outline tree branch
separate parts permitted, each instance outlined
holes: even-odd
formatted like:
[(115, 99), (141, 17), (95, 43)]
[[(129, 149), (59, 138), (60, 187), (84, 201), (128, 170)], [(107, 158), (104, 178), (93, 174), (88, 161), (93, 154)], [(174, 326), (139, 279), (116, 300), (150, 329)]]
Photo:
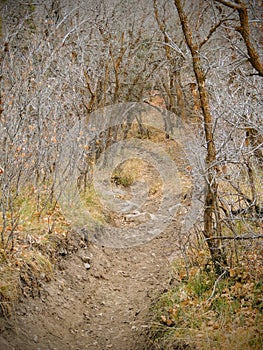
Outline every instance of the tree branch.
[(241, 8), (240, 4), (232, 2), (233, 1), (223, 0), (215, 0), (215, 1), (220, 3), (224, 5), (233, 9), (237, 10)]
[(230, 236), (217, 236), (213, 237), (205, 238), (205, 241), (212, 240), (250, 240), (263, 238), (263, 236), (262, 234), (258, 235), (254, 234), (256, 235), (248, 235)]
[(238, 30), (242, 36), (246, 46), (249, 57), (249, 60), (255, 70), (258, 72), (259, 76), (263, 77), (263, 63), (260, 59), (260, 57), (257, 51), (252, 42), (250, 35), (250, 28), (249, 24), (248, 11), (246, 7), (246, 5), (242, 0), (238, 0), (241, 6), (242, 7), (238, 10), (241, 26)]
[(237, 0), (237, 3), (233, 3), (232, 1), (220, 0), (214, 0), (216, 1), (238, 11), (239, 18), (240, 22), (240, 27), (236, 29), (241, 35), (242, 36), (247, 49), (248, 57), (249, 55), (249, 60), (254, 69), (257, 71), (259, 76), (263, 77), (263, 64), (257, 51), (253, 44), (250, 32), (249, 19), (248, 14), (248, 10), (246, 4), (243, 0)]
[(220, 281), (224, 276), (227, 272), (227, 270), (224, 270), (222, 274), (218, 277), (214, 284), (213, 289), (213, 290), (210, 296), (207, 300), (206, 302), (208, 303), (214, 298), (216, 291), (217, 286)]
[(210, 38), (212, 35), (221, 24), (222, 24), (223, 20), (222, 20), (218, 22), (215, 26), (210, 29), (209, 33), (204, 40), (200, 43), (199, 47), (201, 48)]
[(211, 28), (207, 36), (206, 37), (199, 45), (200, 48), (210, 39), (213, 34), (217, 29), (218, 28), (219, 28), (221, 24), (229, 20), (229, 18), (226, 18), (222, 19), (216, 24)]

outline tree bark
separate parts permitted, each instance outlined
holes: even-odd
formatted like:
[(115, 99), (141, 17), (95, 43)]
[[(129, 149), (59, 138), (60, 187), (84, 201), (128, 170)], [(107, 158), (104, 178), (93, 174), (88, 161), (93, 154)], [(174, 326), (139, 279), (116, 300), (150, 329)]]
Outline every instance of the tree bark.
[(187, 45), (191, 53), (194, 72), (199, 92), (200, 100), (200, 105), (203, 117), (203, 124), (207, 146), (206, 163), (206, 176), (207, 188), (205, 196), (204, 221), (204, 233), (215, 269), (217, 274), (221, 274), (226, 264), (226, 258), (224, 253), (222, 250), (218, 240), (210, 240), (213, 236), (222, 234), (216, 230), (216, 222), (215, 222), (217, 206), (217, 185), (215, 176), (216, 170), (216, 149), (213, 132), (213, 119), (210, 108), (208, 93), (205, 82), (205, 75), (202, 66), (199, 50), (200, 48), (198, 44), (193, 42), (193, 36), (189, 25), (187, 16), (185, 14), (180, 0), (174, 0), (174, 2), (178, 12), (182, 28)]
[(246, 3), (242, 0), (237, 0), (235, 4), (231, 1), (217, 0), (215, 0), (230, 8), (237, 10), (239, 15), (240, 27), (236, 28), (236, 29), (241, 35), (242, 36), (247, 49), (248, 57), (249, 55), (249, 60), (254, 69), (256, 70), (259, 76), (263, 77), (263, 62), (261, 61), (260, 56), (257, 51), (253, 43), (253, 39), (251, 38), (251, 34), (249, 22), (248, 11)]

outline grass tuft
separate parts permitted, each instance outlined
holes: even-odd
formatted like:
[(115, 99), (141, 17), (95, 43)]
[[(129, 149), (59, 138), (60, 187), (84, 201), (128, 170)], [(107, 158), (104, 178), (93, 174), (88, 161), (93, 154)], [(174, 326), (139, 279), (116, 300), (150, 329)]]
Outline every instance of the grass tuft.
[[(213, 272), (205, 270), (200, 267), (200, 261), (196, 264), (193, 259), (187, 273), (183, 274), (183, 261), (179, 259), (175, 263), (174, 272), (175, 286), (160, 296), (153, 310), (156, 320), (150, 332), (150, 337), (156, 349), (163, 348), (167, 349), (172, 348), (207, 350), (217, 349), (224, 350), (253, 350), (263, 349), (263, 268), (260, 262), (262, 258), (258, 256), (255, 272), (246, 263), (230, 269), (228, 277), (219, 280)], [(251, 259), (255, 259), (255, 252), (251, 253)], [(245, 259), (249, 258), (246, 252)]]

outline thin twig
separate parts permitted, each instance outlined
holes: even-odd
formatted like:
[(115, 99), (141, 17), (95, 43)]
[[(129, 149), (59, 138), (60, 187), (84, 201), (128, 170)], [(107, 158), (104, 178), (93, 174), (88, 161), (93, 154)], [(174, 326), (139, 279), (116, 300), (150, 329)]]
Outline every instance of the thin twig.
[(243, 235), (239, 236), (225, 236), (213, 237), (205, 238), (206, 242), (208, 240), (243, 240), (258, 239), (263, 238), (263, 235)]
[(223, 277), (226, 274), (227, 270), (224, 270), (224, 271), (217, 279), (214, 284), (213, 289), (213, 290), (210, 296), (207, 300), (206, 303), (209, 303), (214, 297), (216, 290), (217, 286), (219, 282)]

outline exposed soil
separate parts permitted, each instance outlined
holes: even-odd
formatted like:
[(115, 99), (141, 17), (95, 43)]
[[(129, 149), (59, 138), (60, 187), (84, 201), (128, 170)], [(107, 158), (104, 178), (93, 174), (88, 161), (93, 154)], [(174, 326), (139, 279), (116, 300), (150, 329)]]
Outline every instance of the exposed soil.
[[(52, 281), (43, 283), (40, 297), (32, 298), (26, 298), (19, 304), (13, 317), (7, 320), (2, 320), (1, 327), (0, 350), (7, 350), (70, 350), (99, 349), (132, 350), (146, 349), (148, 341), (147, 336), (147, 330), (151, 323), (149, 312), (152, 302), (158, 294), (164, 290), (170, 283), (169, 273), (171, 261), (176, 249), (176, 234), (171, 232), (163, 234), (142, 246), (128, 249), (112, 249), (91, 245), (87, 246), (80, 240), (80, 246), (76, 252), (62, 259)], [(90, 261), (90, 270), (85, 267), (86, 261)]]
[[(179, 239), (178, 235), (181, 215), (188, 205), (184, 203), (166, 231), (145, 244), (136, 247), (124, 249), (108, 248), (84, 242), (77, 234), (73, 234), (71, 240), (72, 247), (56, 268), (53, 278), (48, 282), (43, 281), (39, 296), (23, 298), (11, 318), (0, 320), (0, 350), (103, 350), (107, 349), (118, 350), (140, 350), (152, 348), (147, 336), (148, 330), (153, 321), (150, 310), (155, 299), (172, 283), (170, 272), (173, 259), (179, 254), (178, 243)], [(147, 210), (153, 209), (160, 199), (158, 193), (152, 195), (150, 202), (146, 202)], [(146, 167), (146, 179), (156, 181), (156, 174)], [(185, 193), (189, 192), (190, 188), (185, 176), (181, 176)], [(118, 225), (124, 225), (121, 220)]]

